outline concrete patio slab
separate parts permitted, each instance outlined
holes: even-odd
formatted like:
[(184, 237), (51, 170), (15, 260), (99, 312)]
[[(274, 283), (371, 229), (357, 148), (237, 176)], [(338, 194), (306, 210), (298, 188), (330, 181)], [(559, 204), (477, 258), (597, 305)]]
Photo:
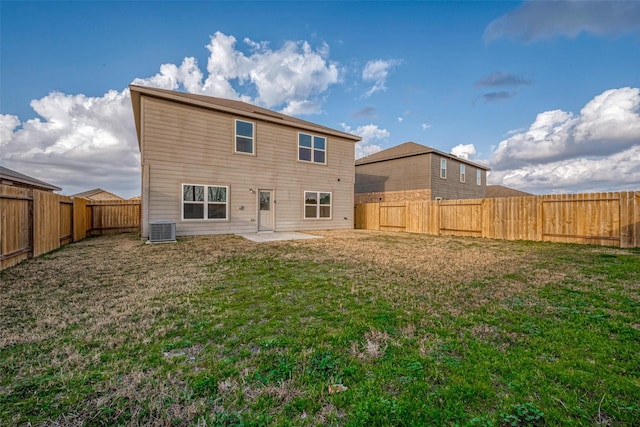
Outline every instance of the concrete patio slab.
[(297, 232), (279, 232), (265, 232), (249, 233), (235, 234), (253, 242), (270, 242), (274, 241), (295, 240), (309, 239), (322, 238), (322, 236), (313, 235)]

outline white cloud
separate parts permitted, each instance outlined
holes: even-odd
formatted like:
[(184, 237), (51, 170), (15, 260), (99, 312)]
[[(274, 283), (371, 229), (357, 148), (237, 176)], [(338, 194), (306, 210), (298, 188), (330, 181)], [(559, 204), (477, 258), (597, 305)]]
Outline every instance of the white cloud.
[(41, 118), (28, 120), (20, 124), (13, 116), (3, 116), (1, 120), (3, 132), (2, 141), (3, 148), (1, 157), (3, 164), (10, 168), (61, 187), (65, 193), (70, 194), (98, 187), (129, 197), (139, 194), (139, 156), (133, 123), (129, 90), (110, 91), (101, 97), (88, 97), (84, 95), (69, 95), (53, 92), (42, 98), (31, 102), (31, 106)]
[(450, 152), (458, 157), (469, 160), (476, 155), (476, 149), (474, 144), (459, 144), (451, 149)]
[(373, 86), (366, 92), (365, 96), (371, 96), (373, 93), (386, 90), (385, 84), (390, 70), (402, 62), (398, 60), (373, 60), (366, 63), (362, 73), (362, 79), (366, 82), (372, 82)]
[(135, 80), (134, 84), (145, 85), (169, 89), (177, 89), (181, 86), (189, 92), (233, 99), (237, 99), (271, 108), (280, 108), (284, 114), (312, 114), (320, 112), (323, 99), (319, 96), (332, 85), (339, 82), (340, 69), (337, 63), (327, 60), (329, 49), (325, 43), (315, 50), (306, 42), (286, 41), (280, 49), (272, 50), (267, 42), (255, 42), (248, 39), (243, 40), (250, 48), (249, 56), (237, 50), (235, 37), (217, 31), (206, 47), (210, 53), (207, 64), (207, 77), (203, 80), (204, 76), (194, 58), (190, 57), (185, 58), (179, 67), (173, 64), (163, 64), (159, 73), (149, 78)]
[(570, 0), (548, 1), (539, 1), (527, 0), (516, 9), (491, 22), (487, 27), (484, 33), (484, 39), (489, 42), (505, 37), (531, 42), (541, 39), (549, 39), (559, 36), (574, 38), (583, 32), (601, 36), (606, 35), (617, 35), (640, 30), (640, 3), (633, 1), (580, 1)]
[(432, 127), (431, 126), (431, 125), (427, 123), (423, 123), (421, 124), (421, 128), (422, 130), (426, 130)]
[(11, 140), (13, 134), (13, 130), (20, 125), (20, 121), (18, 117), (14, 115), (10, 115), (0, 114), (0, 147), (8, 144)]
[(362, 140), (355, 144), (355, 158), (358, 159), (382, 150), (382, 147), (376, 143), (386, 140), (390, 134), (386, 129), (380, 129), (377, 125), (371, 124), (357, 127), (356, 129), (352, 129), (349, 125), (342, 123), (342, 126), (345, 132), (360, 136)]
[(578, 114), (556, 110), (540, 113), (528, 129), (512, 135), (501, 142), (493, 153), (489, 162), (491, 167), (490, 182), (543, 193), (555, 192), (559, 190), (576, 192), (593, 190), (597, 188), (610, 190), (640, 189), (640, 88), (627, 88), (608, 90), (593, 98)]

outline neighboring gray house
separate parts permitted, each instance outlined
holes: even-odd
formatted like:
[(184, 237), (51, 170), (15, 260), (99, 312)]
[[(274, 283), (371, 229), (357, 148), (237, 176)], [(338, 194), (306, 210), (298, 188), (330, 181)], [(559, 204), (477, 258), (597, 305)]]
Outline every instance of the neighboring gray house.
[(4, 167), (0, 166), (0, 184), (10, 186), (33, 189), (44, 191), (52, 192), (61, 190), (61, 188), (56, 186), (34, 178)]
[(268, 231), (353, 229), (354, 145), (361, 138), (345, 133), (239, 101), (131, 85), (130, 90), (141, 157), (142, 175), (142, 237), (149, 237), (149, 223), (156, 221), (172, 221), (176, 223), (176, 235), (187, 235)]
[(407, 142), (360, 159), (356, 161), (355, 194), (355, 202), (360, 203), (384, 201), (424, 200), (485, 198), (487, 167), (413, 142)]
[(508, 187), (500, 185), (487, 185), (485, 198), (499, 198), (514, 197), (533, 196), (533, 194), (515, 189)]

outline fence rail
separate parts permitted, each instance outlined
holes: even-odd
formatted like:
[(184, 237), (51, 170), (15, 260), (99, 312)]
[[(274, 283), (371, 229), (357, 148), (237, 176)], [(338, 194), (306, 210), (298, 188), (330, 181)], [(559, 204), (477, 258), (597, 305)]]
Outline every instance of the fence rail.
[(440, 235), (473, 236), (509, 240), (524, 240), (590, 244), (628, 248), (640, 246), (640, 192), (612, 192), (605, 193), (535, 196), (489, 199), (468, 199), (462, 200), (389, 202), (357, 204), (355, 208), (355, 228), (362, 229), (400, 231)]
[(49, 252), (71, 242), (78, 241), (90, 236), (123, 232), (138, 231), (140, 222), (140, 201), (92, 201), (85, 199), (59, 195), (43, 191), (0, 185), (0, 270), (7, 268), (29, 258)]

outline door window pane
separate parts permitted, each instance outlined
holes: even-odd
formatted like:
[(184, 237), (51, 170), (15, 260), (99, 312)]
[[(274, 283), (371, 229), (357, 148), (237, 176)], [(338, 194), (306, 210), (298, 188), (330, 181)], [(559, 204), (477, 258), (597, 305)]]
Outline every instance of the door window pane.
[(262, 211), (269, 211), (271, 206), (270, 201), (270, 192), (259, 192), (259, 201), (260, 205), (259, 209)]

